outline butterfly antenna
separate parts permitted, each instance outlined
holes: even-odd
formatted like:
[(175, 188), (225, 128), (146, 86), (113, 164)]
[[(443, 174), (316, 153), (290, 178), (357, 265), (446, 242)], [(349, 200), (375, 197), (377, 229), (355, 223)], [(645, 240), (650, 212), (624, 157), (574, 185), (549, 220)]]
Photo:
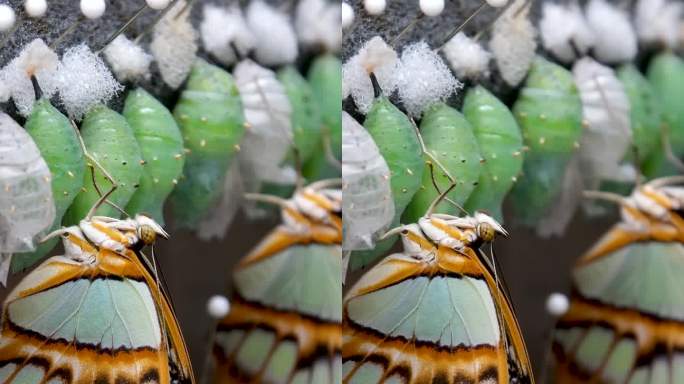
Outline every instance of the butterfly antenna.
[[(466, 27), (481, 11), (485, 9), (487, 5), (487, 1), (483, 1), (474, 12), (470, 15), (459, 25), (447, 35), (447, 37), (444, 41), (440, 46), (435, 49), (440, 51), (452, 38)], [(505, 5), (507, 6), (503, 8), (506, 8), (510, 5)]]
[(289, 206), (287, 200), (277, 196), (263, 194), (255, 193), (246, 193), (243, 197), (247, 200), (271, 204), (278, 206), (282, 208), (288, 208)]
[(149, 7), (145, 1), (144, 5), (139, 8), (132, 17), (127, 20), (120, 28), (109, 37), (99, 50), (96, 51), (95, 54), (98, 55), (106, 49), (117, 37), (125, 32), (135, 20), (139, 18), (144, 12)]
[(665, 153), (667, 159), (669, 163), (675, 167), (679, 172), (684, 172), (684, 162), (680, 159), (677, 156), (674, 152), (671, 144), (669, 128), (667, 126), (663, 126), (661, 130), (661, 138), (662, 148)]
[(588, 190), (582, 192), (583, 197), (588, 199), (592, 199), (601, 200), (612, 202), (618, 205), (621, 205), (625, 203), (625, 197), (621, 195), (615, 193), (602, 191)]
[(49, 48), (54, 51), (64, 39), (68, 36), (82, 23), (87, 19), (83, 14), (79, 14), (78, 18), (66, 29), (54, 40), (50, 43)]
[(646, 184), (652, 187), (659, 188), (665, 186), (684, 183), (684, 175), (673, 175), (675, 176), (670, 176), (658, 178), (651, 181)]
[(174, 0), (163, 9), (145, 29), (136, 37), (132, 40), (135, 44), (139, 44), (143, 37), (149, 34), (154, 28), (168, 13), (180, 0)]

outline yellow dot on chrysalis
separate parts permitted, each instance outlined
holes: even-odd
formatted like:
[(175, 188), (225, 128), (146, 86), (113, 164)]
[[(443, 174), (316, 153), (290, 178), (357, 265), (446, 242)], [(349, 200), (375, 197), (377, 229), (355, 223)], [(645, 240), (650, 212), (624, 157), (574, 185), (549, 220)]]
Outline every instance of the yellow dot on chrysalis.
[(155, 156), (151, 159), (154, 161), (158, 161), (158, 157)]
[(492, 159), (496, 159), (497, 157), (496, 153), (492, 153), (491, 156)]
[(200, 141), (200, 145), (201, 147), (205, 147), (206, 145), (206, 141), (207, 140), (203, 139)]
[(153, 182), (155, 183), (159, 183), (159, 179), (157, 178), (153, 178)]
[(576, 142), (573, 143), (573, 147), (576, 149), (579, 149), (580, 147), (580, 146), (579, 142), (574, 141)]
[(75, 177), (74, 173), (70, 171), (67, 171), (68, 176), (73, 178), (74, 177)]
[(81, 190), (83, 192), (87, 192), (87, 189), (84, 187), (82, 187)]
[(406, 188), (402, 188), (401, 191), (403, 193), (407, 193), (408, 191), (408, 189)]
[(493, 181), (498, 181), (498, 176), (494, 175), (493, 177)]
[(181, 120), (186, 120), (190, 117), (186, 114), (183, 114), (180, 116)]
[(139, 165), (145, 165), (147, 162), (145, 160), (141, 159), (139, 163), (141, 164)]
[(543, 145), (545, 142), (546, 141), (544, 137), (541, 137), (539, 140), (539, 144)]
[(542, 120), (546, 120), (547, 116), (544, 114), (540, 114), (539, 118)]
[(200, 118), (201, 122), (206, 123), (208, 120), (208, 118), (203, 116), (203, 117)]
[(584, 118), (581, 122), (583, 128), (588, 128), (589, 126), (589, 121), (585, 119)]
[(518, 180), (516, 176), (512, 176), (511, 179), (513, 182), (517, 182), (517, 180)]
[(521, 152), (520, 151), (516, 151), (511, 154), (515, 157), (517, 157), (521, 155)]
[(235, 151), (239, 152), (241, 149), (242, 148), (238, 145), (240, 144), (235, 144), (234, 147)]
[(251, 124), (247, 123), (249, 122), (244, 122), (243, 126), (244, 126), (245, 129), (249, 129), (251, 128)]
[(413, 175), (413, 171), (412, 173), (411, 169), (407, 168), (406, 170), (409, 175)]
[(177, 179), (173, 179), (172, 182), (175, 186), (176, 185), (178, 184), (178, 180)]
[(525, 112), (520, 112), (519, 115), (521, 118), (525, 118), (527, 117), (527, 113)]
[(44, 178), (45, 182), (50, 182), (50, 177), (49, 176), (45, 176)]
[(63, 195), (66, 196), (68, 196), (69, 192), (68, 194), (68, 191), (63, 191)]
[(189, 154), (191, 153), (191, 150), (188, 148), (184, 148), (183, 151), (184, 149), (184, 153)]
[(176, 154), (175, 156), (174, 154), (174, 159), (180, 159), (182, 158), (182, 154)]

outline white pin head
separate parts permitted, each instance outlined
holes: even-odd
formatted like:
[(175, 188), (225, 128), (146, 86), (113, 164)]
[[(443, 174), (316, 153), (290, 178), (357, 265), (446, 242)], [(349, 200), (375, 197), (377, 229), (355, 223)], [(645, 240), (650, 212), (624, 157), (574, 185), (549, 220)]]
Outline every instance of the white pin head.
[(491, 7), (498, 8), (505, 6), (508, 2), (508, 0), (486, 0), (487, 4), (491, 6)]
[(568, 311), (569, 307), (569, 300), (567, 296), (561, 293), (555, 292), (549, 295), (546, 301), (546, 306), (547, 312), (553, 316), (558, 317), (562, 316)]
[(82, 13), (86, 18), (91, 19), (96, 19), (100, 17), (104, 14), (106, 7), (105, 0), (81, 0), (80, 4), (80, 8)]
[(146, 3), (148, 7), (156, 10), (161, 10), (166, 8), (169, 4), (170, 0), (146, 0)]
[(354, 13), (353, 9), (348, 3), (344, 2), (343, 1), (341, 5), (342, 9), (341, 15), (342, 23), (342, 28), (346, 28), (348, 27), (353, 23), (354, 19)]
[(386, 5), (386, 0), (364, 0), (364, 7), (367, 13), (371, 15), (376, 16), (381, 14), (385, 11)]
[(419, 6), (421, 10), (426, 16), (433, 17), (440, 15), (444, 9), (445, 4), (444, 0), (419, 0)]
[(215, 319), (221, 319), (227, 315), (230, 311), (230, 303), (228, 299), (224, 296), (220, 295), (214, 295), (208, 300), (207, 305), (207, 311), (210, 316)]
[(47, 0), (26, 0), (24, 4), (25, 11), (30, 17), (35, 18), (39, 18), (44, 16), (47, 10)]
[(8, 5), (4, 4), (0, 4), (0, 32), (8, 31), (13, 27), (16, 20), (16, 16), (14, 10)]

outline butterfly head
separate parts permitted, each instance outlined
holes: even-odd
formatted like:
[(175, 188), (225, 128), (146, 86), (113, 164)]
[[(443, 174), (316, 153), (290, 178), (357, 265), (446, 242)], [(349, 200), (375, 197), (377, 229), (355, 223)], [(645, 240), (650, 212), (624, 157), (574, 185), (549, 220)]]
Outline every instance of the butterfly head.
[(160, 236), (165, 239), (169, 238), (168, 233), (157, 223), (152, 218), (138, 213), (133, 220), (135, 223), (135, 229), (137, 237), (142, 244), (146, 246), (154, 245), (159, 235)]
[(479, 238), (484, 242), (492, 242), (498, 233), (507, 238), (508, 232), (504, 229), (502, 225), (495, 220), (495, 219), (483, 212), (475, 212), (474, 217), (476, 224), (476, 231)]

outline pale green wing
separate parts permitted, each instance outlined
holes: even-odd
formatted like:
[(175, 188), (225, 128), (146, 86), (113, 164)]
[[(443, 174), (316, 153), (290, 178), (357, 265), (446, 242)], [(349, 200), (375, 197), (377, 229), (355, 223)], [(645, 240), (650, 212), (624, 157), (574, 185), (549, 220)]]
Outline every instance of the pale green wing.
[(234, 274), (234, 280), (238, 293), (244, 298), (276, 309), (293, 311), (331, 321), (341, 321), (342, 296), (341, 267), (341, 247), (337, 245), (309, 244), (311, 245), (294, 245), (278, 253), (240, 269)]

